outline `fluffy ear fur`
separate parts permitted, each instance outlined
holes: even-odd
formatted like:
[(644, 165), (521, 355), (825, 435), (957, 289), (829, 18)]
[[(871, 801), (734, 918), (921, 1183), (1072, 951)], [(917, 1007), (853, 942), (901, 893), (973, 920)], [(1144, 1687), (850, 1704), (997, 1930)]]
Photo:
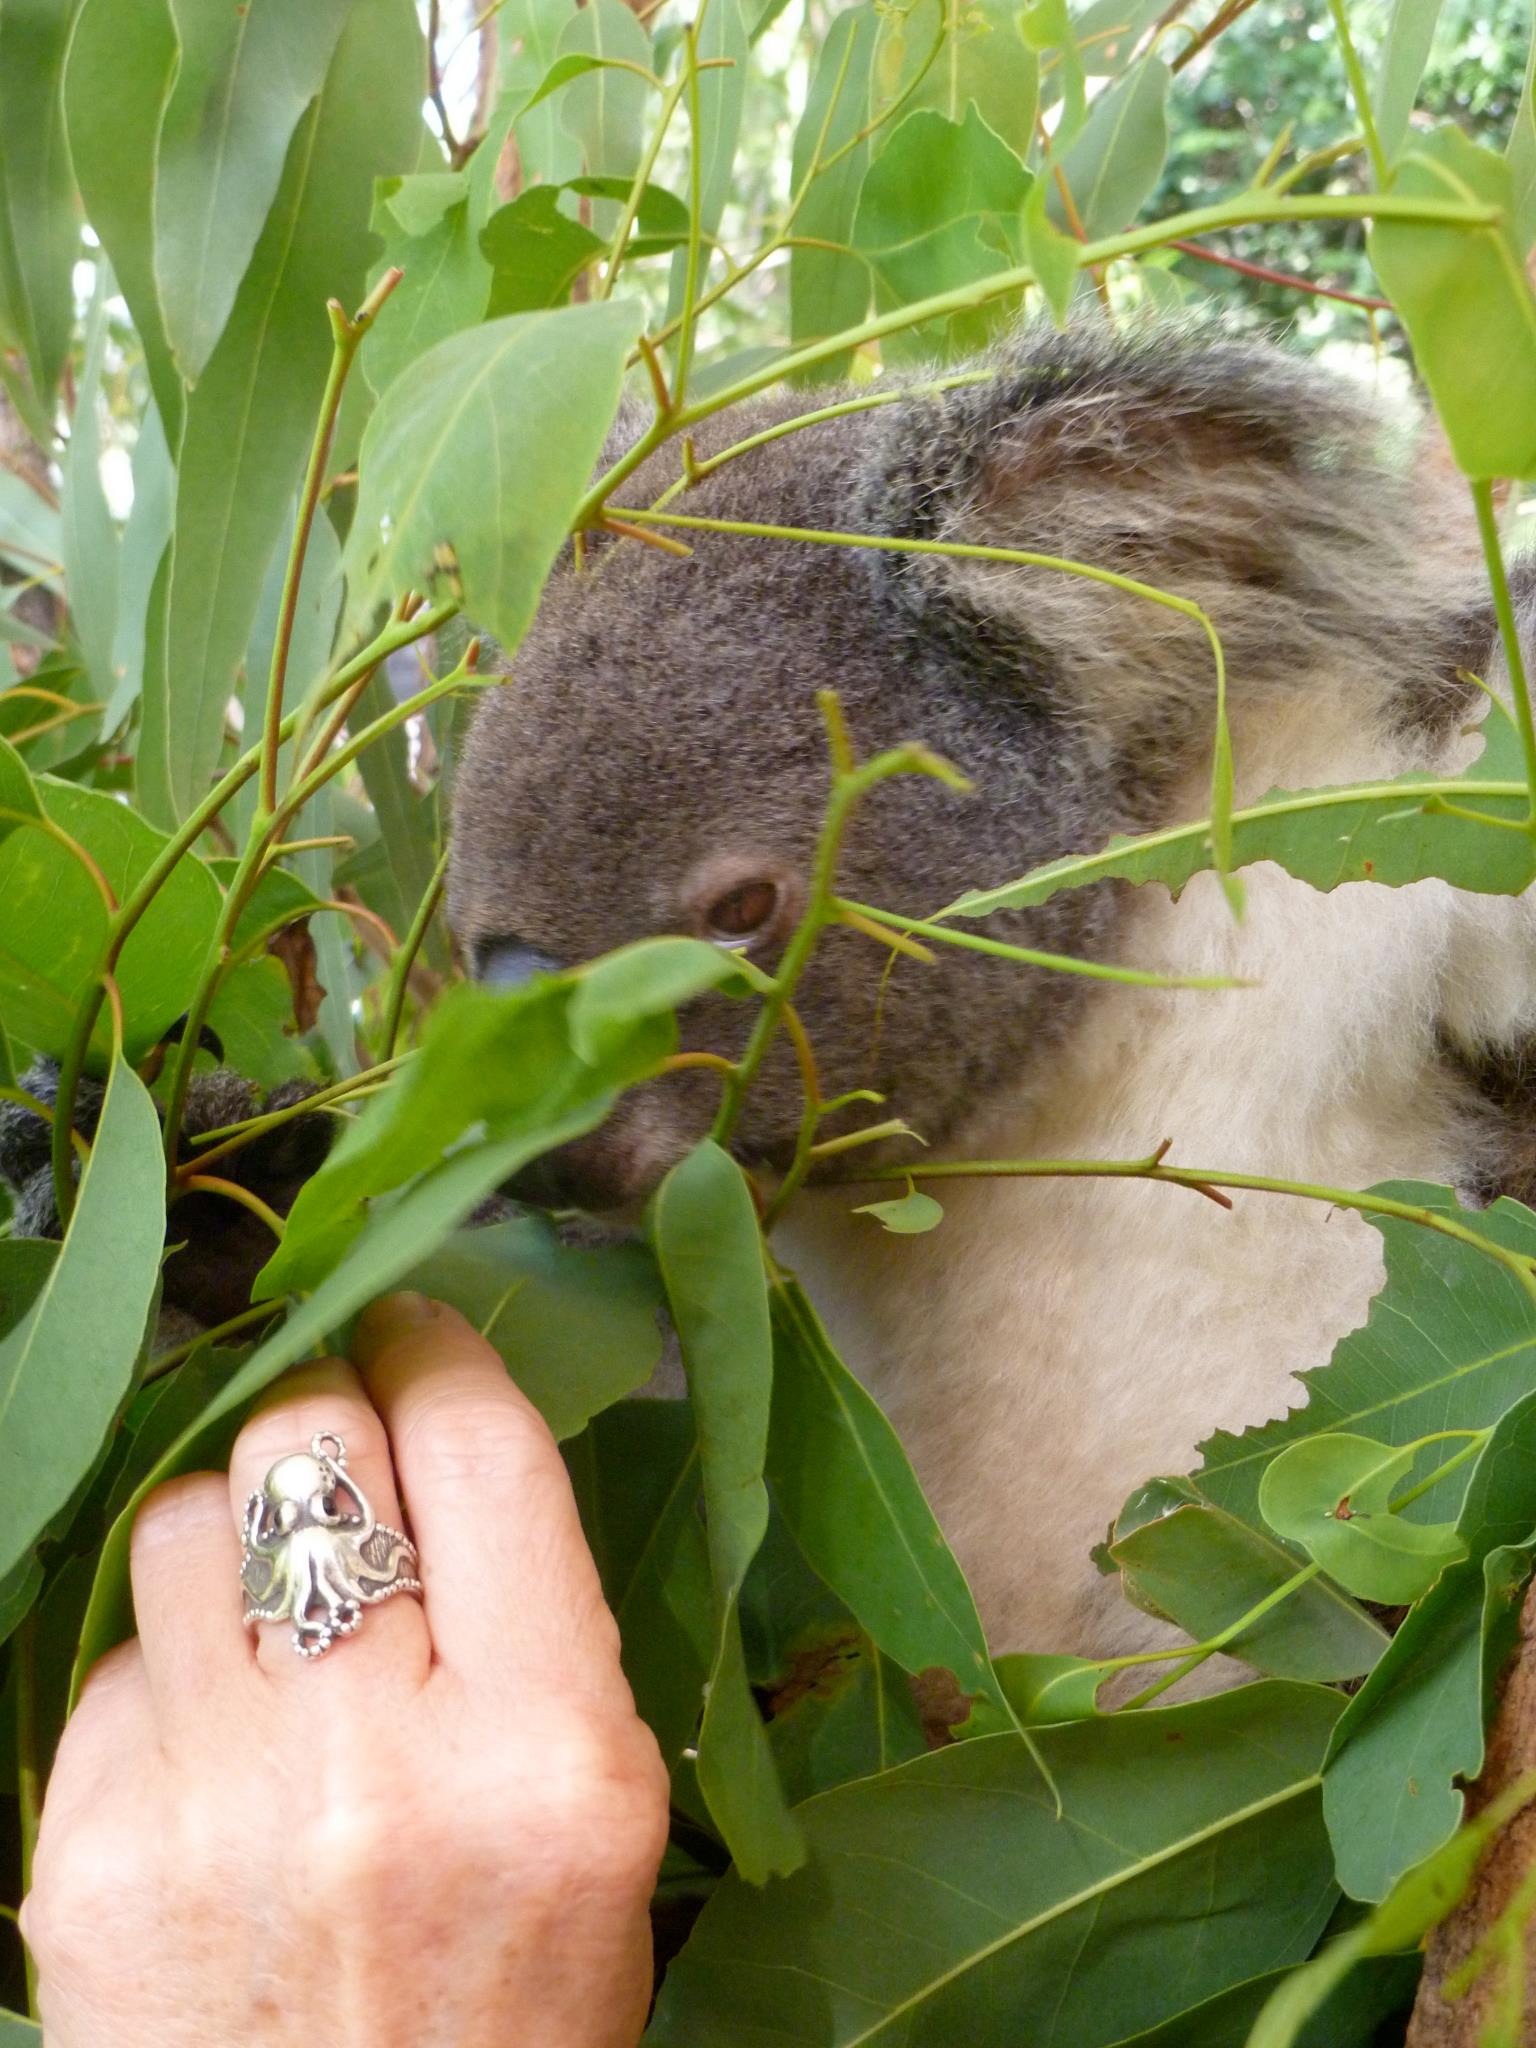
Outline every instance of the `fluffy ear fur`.
[[(1374, 696), (1390, 719), (1432, 717), (1455, 693), (1454, 669), (1481, 656), (1457, 629), (1458, 593), (1476, 575), (1464, 492), (1441, 471), (1415, 464), (1412, 436), (1363, 390), (1265, 348), (1160, 326), (1138, 341), (1091, 330), (1025, 332), (999, 356), (995, 379), (874, 416), (879, 497), (889, 533), (1028, 549), (1112, 570), (1200, 604), (1221, 634), (1234, 689), (1247, 703), (1329, 679), (1355, 692), (1368, 719)], [(920, 557), (885, 558), (884, 575), (896, 600), (919, 614), (939, 604), (1033, 642), (1041, 674), (1062, 678), (1061, 711), (1142, 764), (1209, 738), (1214, 682), (1213, 656), (1197, 623), (1149, 601), (1061, 571)]]

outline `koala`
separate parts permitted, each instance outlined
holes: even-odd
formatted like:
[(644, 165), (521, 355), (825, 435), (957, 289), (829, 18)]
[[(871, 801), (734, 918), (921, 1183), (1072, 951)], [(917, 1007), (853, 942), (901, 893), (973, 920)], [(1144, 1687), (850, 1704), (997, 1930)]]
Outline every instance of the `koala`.
[[(931, 966), (899, 958), (846, 927), (828, 932), (796, 997), (828, 1096), (873, 1087), (885, 1101), (841, 1120), (901, 1117), (928, 1142), (839, 1157), (788, 1206), (779, 1237), (846, 1355), (889, 1413), (972, 1584), (995, 1648), (1113, 1655), (1159, 1639), (1089, 1559), (1129, 1491), (1154, 1472), (1188, 1470), (1199, 1438), (1283, 1414), (1382, 1284), (1380, 1239), (1360, 1218), (1297, 1199), (1240, 1195), (1231, 1214), (1181, 1189), (1127, 1180), (950, 1180), (933, 1233), (897, 1239), (852, 1209), (872, 1193), (845, 1184), (862, 1159), (1141, 1157), (1170, 1138), (1175, 1162), (1356, 1187), (1416, 1176), (1486, 1198), (1530, 1170), (1530, 1096), (1512, 1081), (1536, 1026), (1536, 931), (1529, 902), (1357, 883), (1326, 894), (1260, 866), (1239, 921), (1209, 874), (1182, 891), (1101, 883), (986, 922), (991, 936), (1058, 953), (1246, 984), (1216, 991), (1113, 986), (949, 949)], [(861, 753), (918, 739), (965, 772), (968, 794), (913, 776), (880, 785), (852, 819), (838, 879), (845, 896), (915, 916), (1111, 838), (1207, 816), (1214, 701), (1212, 653), (1197, 623), (1144, 598), (1050, 568), (690, 532), (687, 560), (612, 537), (557, 570), (506, 684), (483, 696), (457, 782), (449, 911), (474, 974), (505, 985), (655, 933), (692, 933), (773, 968), (802, 910), (830, 772), (815, 692), (833, 686)], [(1416, 422), (1340, 376), (1263, 344), (1159, 327), (1133, 335), (1025, 330), (988, 358), (986, 380), (822, 421), (720, 466), (678, 508), (711, 517), (1028, 549), (1113, 570), (1199, 602), (1226, 649), (1239, 804), (1267, 791), (1449, 768), (1473, 754), (1484, 699), (1465, 671), (1497, 681), (1496, 632), (1463, 484), (1416, 452)], [(710, 1129), (719, 1080), (697, 1067), (633, 1090), (601, 1129), (541, 1163), (521, 1190), (549, 1203), (623, 1213)], [(734, 1141), (742, 1160), (770, 1177), (789, 1163), (802, 1111), (798, 1072), (780, 1044), (753, 1092)], [(738, 1054), (751, 1008), (708, 995), (681, 1015), (684, 1046)], [(709, 422), (695, 442), (702, 457), (808, 409), (781, 393)], [(644, 507), (676, 478), (677, 452), (661, 450), (616, 495)]]

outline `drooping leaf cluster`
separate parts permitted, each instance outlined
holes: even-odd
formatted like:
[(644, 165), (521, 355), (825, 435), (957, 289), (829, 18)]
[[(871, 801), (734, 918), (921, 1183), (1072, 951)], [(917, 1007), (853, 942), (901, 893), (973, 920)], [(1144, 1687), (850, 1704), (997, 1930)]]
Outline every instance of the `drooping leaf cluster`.
[[(1283, 1421), (1207, 1444), (1197, 1472), (1147, 1476), (1101, 1555), (1130, 1599), (1188, 1633), (1127, 1701), (1120, 1669), (1033, 1645), (993, 1658), (967, 1585), (892, 1430), (772, 1248), (781, 1195), (752, 1185), (728, 1149), (733, 1121), (821, 930), (851, 917), (902, 945), (900, 918), (834, 896), (840, 826), (886, 775), (949, 773), (920, 744), (860, 762), (829, 702), (828, 871), (774, 980), (695, 940), (661, 936), (507, 995), (463, 985), (441, 909), (448, 810), (481, 627), (513, 654), (561, 549), (604, 526), (640, 451), (670, 450), (686, 483), (689, 428), (765, 386), (947, 367), (1025, 312), (1160, 307), (1252, 283), (1221, 263), (1262, 232), (1267, 293), (1307, 293), (1344, 235), (1349, 292), (1389, 299), (1497, 550), (1491, 480), (1536, 474), (1536, 128), (1529, 82), (1494, 139), (1412, 112), (1422, 75), (1455, 76), (1435, 4), (1398, 0), (1360, 62), (1320, 7), (1302, 40), (1365, 100), (1278, 108), (1259, 161), (1221, 151), (1199, 125), (1241, 82), (1264, 11), (1228, 1), (1186, 23), (1148, 5), (861, 0), (830, 15), (744, 0), (511, 0), (424, 41), (410, 0), (3, 0), (0, 57), (0, 1108), (26, 1119), (27, 1217), (53, 1211), (53, 1235), (0, 1235), (0, 1748), (24, 1880), (43, 1775), (72, 1690), (130, 1626), (125, 1553), (135, 1507), (166, 1475), (223, 1458), (251, 1398), (389, 1286), (421, 1285), (469, 1313), (562, 1438), (636, 1694), (672, 1771), (677, 1826), (659, 1898), (698, 1922), (665, 1978), (650, 2033), (657, 2043), (949, 2044), (1368, 2043), (1412, 2000), (1419, 1936), (1464, 1888), (1477, 1838), (1459, 1825), (1536, 1543), (1536, 1218), (1512, 1202), (1470, 1215), (1444, 1189), (1311, 1190), (1231, 1174), (1257, 1198), (1351, 1202), (1382, 1232), (1388, 1279), (1370, 1314)], [(921, 934), (938, 951), (1008, 909), (1108, 878), (1180, 888), (1195, 872), (1273, 860), (1317, 888), (1425, 879), (1509, 895), (1536, 879), (1535, 733), (1520, 677), (1458, 779), (1280, 793), (1233, 815), (1218, 741), (1209, 820), (1073, 856), (943, 907)], [(589, 1244), (533, 1208), (470, 1224), (504, 1182), (668, 1068), (678, 1007), (711, 990), (750, 1006), (759, 1023), (725, 1083), (717, 1135), (671, 1172), (630, 1241)], [(178, 1330), (161, 1311), (181, 1234), (211, 1201), (263, 1232), (261, 1269), (214, 1329)], [(316, 1115), (337, 1125), (329, 1159), (280, 1210), (250, 1170), (264, 1140)], [(943, 1230), (942, 1187), (900, 1174), (867, 1229)], [(1167, 1706), (1160, 1686), (1221, 1648), (1255, 1675), (1220, 1698)], [(232, 1122), (183, 1130), (183, 1111), (220, 1060), (251, 1086)], [(679, 1347), (688, 1400), (629, 1401), (657, 1366), (663, 1312)], [(623, 390), (651, 403), (638, 450), (601, 474)], [(1113, 1169), (1212, 1185), (1157, 1158)], [(797, 1185), (827, 1107), (809, 1095)]]

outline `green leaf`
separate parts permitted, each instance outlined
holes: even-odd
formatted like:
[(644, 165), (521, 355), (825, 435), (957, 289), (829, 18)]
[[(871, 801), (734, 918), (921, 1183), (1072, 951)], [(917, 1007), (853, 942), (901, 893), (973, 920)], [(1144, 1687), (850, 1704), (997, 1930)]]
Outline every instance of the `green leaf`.
[[(1375, 2048), (1393, 2038), (1382, 2029), (1394, 2018), (1401, 2023), (1411, 2009), (1423, 1962), (1419, 1953), (1365, 1958), (1326, 1994), (1295, 2038), (1296, 2048)], [(1270, 1972), (1179, 2015), (1165, 2026), (1118, 2044), (1115, 2048), (1249, 2048), (1251, 2029), (1268, 1999), (1299, 1973), (1291, 1970)]]
[[(1293, 1442), (1327, 1432), (1367, 1430), (1382, 1443), (1402, 1446), (1436, 1430), (1489, 1428), (1528, 1389), (1536, 1346), (1536, 1325), (1529, 1298), (1517, 1278), (1475, 1250), (1405, 1219), (1369, 1217), (1383, 1239), (1387, 1276), (1364, 1325), (1339, 1341), (1329, 1365), (1298, 1374), (1307, 1394), (1306, 1406), (1236, 1436), (1220, 1431), (1201, 1446), (1205, 1464), (1189, 1481), (1201, 1497), (1260, 1528), (1259, 1487), (1268, 1462)], [(1391, 1183), (1374, 1191), (1450, 1217), (1526, 1256), (1536, 1257), (1536, 1215), (1507, 1199), (1474, 1214), (1462, 1211), (1449, 1191), (1416, 1183)], [(1458, 1513), (1471, 1467), (1451, 1473), (1410, 1516), (1415, 1519)]]
[(205, 792), (221, 752), (225, 712), (248, 643), (270, 557), (281, 538), (309, 448), (333, 348), (324, 304), (333, 295), (349, 307), (360, 298), (371, 251), (368, 223), (374, 177), (403, 169), (415, 156), (419, 131), (420, 34), (410, 0), (355, 0), (322, 92), (295, 129), (282, 179), (222, 334), (187, 402), (178, 453), (177, 511), (166, 597), (163, 674), (158, 688), (146, 688), (139, 763), (140, 801), (161, 823), (184, 817)]
[[(380, 269), (394, 265), (405, 273), (364, 344), (361, 360), (372, 387), (380, 393), (429, 347), (485, 318), (493, 276), (472, 217), (469, 182), (465, 176), (438, 172), (382, 181), (377, 189), (372, 226), (384, 244)], [(458, 195), (450, 204), (438, 204), (448, 192)]]
[(62, 374), (73, 327), (72, 271), (79, 244), (79, 227), (64, 135), (61, 81), (72, 10), (59, 0), (8, 0), (0, 14), (0, 323), (26, 355), (35, 396), (46, 401)]
[(1057, 58), (1048, 74), (1042, 74), (1050, 89), (1043, 95), (1050, 103), (1059, 97), (1063, 105), (1053, 133), (1053, 144), (1057, 152), (1068, 148), (1082, 126), (1087, 110), (1084, 58), (1066, 0), (1035, 0), (1018, 14), (1020, 32), (1030, 49), (1040, 56), (1051, 54)]
[(1388, 161), (1396, 157), (1409, 130), (1409, 121), (1431, 50), (1443, 0), (1393, 0), (1391, 16), (1383, 46), (1372, 102), (1378, 138)]
[(581, 170), (581, 148), (560, 123), (560, 105), (544, 96), (535, 97), (556, 61), (561, 35), (576, 11), (576, 0), (509, 0), (501, 12), (503, 97), (469, 169), (472, 179), (478, 175), (489, 189), (495, 161), (510, 129), (514, 134), (527, 183), (560, 184)]
[(651, 1259), (640, 1245), (624, 1242), (585, 1251), (566, 1245), (543, 1217), (528, 1216), (459, 1234), (440, 1247), (409, 1277), (409, 1286), (457, 1306), (500, 1351), (513, 1378), (534, 1403), (559, 1440), (578, 1434), (594, 1416), (648, 1381), (661, 1354), (658, 1314), (663, 1294)]
[[(1017, 158), (969, 104), (959, 125), (928, 109), (910, 113), (900, 122), (864, 177), (852, 238), (873, 270), (877, 310), (885, 311), (979, 280), (1020, 261), (1018, 215), (1032, 182)], [(1001, 300), (938, 325), (928, 323), (887, 341), (885, 348), (901, 361), (930, 357), (936, 349), (956, 353), (982, 346), (1014, 308)]]
[(938, 1528), (894, 1431), (871, 1397), (839, 1360), (803, 1290), (788, 1280), (775, 1284), (771, 1296), (774, 1342), (772, 1425), (766, 1467), (777, 1507), (811, 1565), (883, 1651), (913, 1675), (937, 1666), (953, 1672), (963, 1693), (982, 1696), (1006, 1713), (1006, 1700), (990, 1665), (981, 1624), (966, 1580)]
[(747, 1675), (738, 1612), (742, 1584), (767, 1528), (769, 1508), (764, 1477), (773, 1377), (773, 1356), (762, 1242), (755, 1207), (739, 1165), (708, 1140), (668, 1173), (653, 1201), (651, 1232), (685, 1366), (698, 1432), (716, 1639), (697, 1747), (698, 1783), (739, 1871), (754, 1885), (795, 1869), (804, 1853), (798, 1829), (789, 1815)]
[(904, 1197), (856, 1206), (854, 1213), (871, 1215), (876, 1218), (887, 1231), (898, 1235), (922, 1234), (936, 1227), (943, 1219), (943, 1206), (934, 1198), (912, 1187)]
[(891, 11), (884, 22), (876, 70), (882, 97), (893, 97), (929, 57), (937, 32), (943, 31), (943, 46), (913, 90), (907, 108), (932, 108), (954, 123), (962, 122), (968, 106), (974, 106), (984, 122), (1022, 161), (1034, 146), (1039, 90), (1039, 62), (1021, 35), (1016, 9), (1005, 0), (972, 0), (963, 9), (945, 11), (941, 0), (919, 0), (909, 8)]
[(1021, 215), (1023, 249), (1058, 327), (1065, 327), (1081, 272), (1078, 241), (1056, 228), (1047, 210), (1048, 185), (1044, 179), (1036, 179), (1028, 193)]
[(994, 1671), (1019, 1725), (1032, 1728), (1089, 1718), (1097, 1713), (1097, 1692), (1107, 1676), (1101, 1664), (1070, 1656), (1039, 1653), (1011, 1653), (995, 1660)]
[[(740, 0), (712, 0), (698, 33), (699, 64), (717, 67), (701, 70), (697, 83), (697, 129), (690, 137), (690, 149), (699, 156), (699, 223), (702, 238), (716, 236), (732, 186), (732, 176), (741, 135), (750, 60), (748, 31)], [(667, 319), (674, 319), (682, 310), (687, 268), (686, 251), (677, 252), (670, 274)]]
[(1459, 1781), (1472, 1781), (1482, 1767), (1485, 1722), (1499, 1672), (1514, 1642), (1521, 1588), (1530, 1568), (1530, 1542), (1536, 1526), (1536, 1395), (1526, 1394), (1503, 1416), (1473, 1467), (1457, 1526), (1468, 1553), (1409, 1614), (1382, 1658), (1346, 1710), (1332, 1744), (1325, 1784), (1325, 1809), (1344, 1888), (1357, 1898), (1381, 1900), (1405, 1871), (1438, 1848), (1458, 1826), (1464, 1806)]
[(923, 2048), (1006, 2040), (1104, 2048), (1254, 1974), (1306, 1956), (1332, 1905), (1329, 1859), (1318, 1808), (1318, 1764), (1340, 1702), (1326, 1691), (1270, 1682), (1180, 1708), (1109, 1717), (1044, 1731), (1038, 1738), (1063, 1793), (1060, 1819), (1021, 1738), (1002, 1734), (960, 1744), (812, 1800), (798, 1810), (811, 1852), (804, 1870), (759, 1894), (727, 1876), (668, 1972), (647, 2040), (658, 2048), (741, 2048), (771, 2042), (825, 2048), (884, 2043)]
[[(36, 1049), (57, 1054), (68, 1040), (76, 1010), (96, 971), (106, 935), (106, 907), (89, 874), (63, 846), (35, 831), (24, 831), (0, 844), (0, 999), (9, 1027)], [(114, 973), (124, 1015), (124, 1049), (129, 1059), (138, 1059), (188, 1006), (219, 911), (219, 888), (206, 867), (191, 856), (181, 859), (126, 942)], [(48, 817), (92, 856), (118, 902), (122, 901), (165, 847), (165, 838), (110, 795), (42, 777), (34, 786)], [(98, 1028), (98, 1049), (109, 1044), (105, 1020)]]
[[(1148, 56), (1096, 98), (1081, 131), (1059, 157), (1060, 167), (1089, 240), (1116, 234), (1130, 225), (1159, 183), (1168, 149), (1167, 102), (1172, 76), (1162, 59)], [(1048, 209), (1058, 228), (1067, 227), (1063, 202), (1053, 180), (1048, 180)]]
[(443, 580), (440, 549), (451, 545), (468, 610), (509, 651), (516, 647), (584, 491), (617, 407), (625, 358), (640, 328), (641, 308), (611, 301), (504, 318), (441, 342), (416, 362), (412, 375), (385, 393), (364, 434), (358, 507), (346, 549), (350, 622), (363, 625), (383, 598)]
[(154, 191), (156, 151), (161, 112), (171, 92), (178, 50), (168, 0), (82, 0), (68, 48), (63, 93), (70, 156), (88, 219), (106, 249), (119, 288), (129, 307), (160, 417), (172, 445), (179, 438), (183, 395), (166, 335), (154, 273)]
[(26, 2018), (7, 2012), (0, 2012), (0, 2048), (42, 2048), (42, 2035), (40, 2026)]
[(575, 279), (606, 250), (605, 241), (561, 210), (559, 188), (536, 185), (493, 214), (481, 234), (480, 247), (493, 272), (488, 310), (491, 318), (563, 304)]
[(1511, 165), (1449, 123), (1426, 135), (1413, 135), (1387, 187), (1394, 196), (1498, 207), (1500, 219), (1476, 230), (1449, 225), (1378, 219), (1367, 238), (1371, 260), (1413, 343), (1415, 358), (1459, 467), (1472, 479), (1529, 475), (1536, 470), (1536, 303), (1512, 220), (1515, 198)]
[(0, 737), (0, 841), (9, 835), (27, 818), (41, 817), (42, 813), (35, 787), (22, 758), (8, 741)]
[(1259, 1491), (1259, 1510), (1276, 1533), (1300, 1545), (1313, 1560), (1354, 1596), (1388, 1605), (1408, 1604), (1422, 1597), (1445, 1567), (1466, 1555), (1453, 1523), (1412, 1523), (1391, 1511), (1391, 1496), (1415, 1462), (1412, 1446), (1398, 1451), (1352, 1432), (1332, 1432), (1291, 1445), (1267, 1465)]
[(131, 1067), (115, 1062), (69, 1228), (45, 1281), (23, 1317), (0, 1342), (0, 1576), (16, 1569), (89, 1471), (129, 1390), (148, 1314), (155, 1298), (164, 1231), (164, 1167), (159, 1124), (153, 1103)]
[[(793, 143), (791, 189), (807, 191), (795, 221), (796, 236), (834, 245), (830, 248), (793, 247), (789, 262), (790, 340), (795, 347), (832, 335), (863, 320), (869, 304), (872, 281), (866, 264), (850, 250), (860, 190), (869, 160), (869, 142), (858, 138), (870, 116), (872, 69), (881, 20), (870, 0), (836, 13), (818, 52)], [(811, 374), (813, 381), (832, 381), (847, 376), (849, 357), (845, 354), (818, 366)], [(827, 171), (816, 169), (846, 147), (847, 153)]]
[(1404, 1875), (1378, 1909), (1328, 1946), (1302, 1970), (1292, 1973), (1276, 1990), (1248, 2038), (1247, 2048), (1290, 2048), (1313, 2037), (1301, 2028), (1361, 1960), (1417, 1947), (1469, 1890), (1481, 1855), (1494, 1834), (1530, 1796), (1529, 1782), (1521, 1781), (1497, 1799), (1426, 1861)]
[(292, 986), (284, 966), (274, 957), (263, 955), (239, 964), (224, 976), (206, 1021), (223, 1046), (223, 1062), (267, 1090), (295, 1079), (316, 1080), (318, 1071), (313, 1057), (296, 1038)]
[(627, 1035), (633, 1017), (676, 1009), (711, 988), (734, 996), (748, 992), (740, 961), (731, 950), (686, 937), (660, 937), (622, 947), (577, 971), (570, 1012), (571, 1042), (578, 1058), (595, 1065), (603, 1063)]
[[(629, 179), (638, 167), (643, 146), (651, 87), (624, 64), (650, 69), (653, 59), (650, 40), (633, 11), (620, 0), (591, 0), (566, 22), (558, 43), (559, 56), (598, 59), (564, 89), (558, 110), (562, 128), (580, 147), (587, 175)], [(607, 234), (618, 219), (618, 203), (609, 202), (594, 208), (594, 224), (600, 234)]]
[[(350, 858), (338, 878), (351, 884), (394, 933), (403, 935), (435, 873), (440, 850), (441, 810), (436, 791), (421, 795), (411, 775), (411, 736), (399, 725), (367, 747), (357, 764), (378, 828), (378, 838), (363, 855)], [(392, 709), (396, 700), (387, 667), (373, 677), (358, 700), (357, 715), (361, 721), (372, 721)], [(440, 931), (429, 932), (424, 956), (439, 973), (450, 964)], [(375, 871), (371, 887), (367, 871)]]
[(283, 174), (288, 147), (301, 118), (320, 91), (353, 0), (269, 0), (242, 8), (211, 8), (199, 0), (170, 0), (179, 53), (174, 83), (161, 118), (154, 191), (155, 275), (170, 348), (186, 383), (195, 384), (223, 330)]
[(1536, 240), (1536, 41), (1532, 43), (1522, 89), (1512, 124), (1506, 155), (1512, 182), (1512, 226), (1519, 249), (1527, 252)]
[[(1307, 792), (1273, 792), (1256, 805), (1233, 813), (1233, 869), (1269, 859), (1323, 891), (1362, 878), (1395, 887), (1437, 876), (1458, 887), (1496, 894), (1520, 894), (1536, 877), (1536, 851), (1528, 835), (1437, 813), (1433, 805), (1443, 797), (1496, 817), (1523, 821), (1527, 808), (1520, 742), (1511, 718), (1495, 704), (1485, 719), (1483, 752), (1461, 776), (1437, 782), (1423, 776)], [(1110, 879), (1164, 883), (1177, 894), (1191, 876), (1213, 867), (1209, 820), (1134, 837), (1116, 837), (1102, 853), (1058, 859), (998, 888), (967, 892), (942, 914), (952, 917), (976, 917), (1044, 902), (1062, 889)]]
[(587, 1431), (564, 1448), (586, 1533), (599, 1568), (605, 1598), (619, 1625), (623, 1664), (639, 1713), (651, 1728), (670, 1771), (694, 1738), (712, 1653), (710, 1566), (700, 1509), (699, 1455), (691, 1412), (686, 1401), (625, 1401), (594, 1417)]
[[(1107, 1555), (1120, 1570), (1126, 1595), (1139, 1607), (1172, 1620), (1196, 1641), (1207, 1640), (1226, 1629), (1296, 1575), (1299, 1561), (1266, 1533), (1203, 1501), (1185, 1481), (1156, 1481), (1136, 1495), (1121, 1516)], [(1360, 1676), (1374, 1664), (1389, 1640), (1384, 1630), (1328, 1580), (1315, 1579), (1293, 1591), (1231, 1641), (1228, 1651), (1268, 1675), (1313, 1680), (1336, 1680)]]

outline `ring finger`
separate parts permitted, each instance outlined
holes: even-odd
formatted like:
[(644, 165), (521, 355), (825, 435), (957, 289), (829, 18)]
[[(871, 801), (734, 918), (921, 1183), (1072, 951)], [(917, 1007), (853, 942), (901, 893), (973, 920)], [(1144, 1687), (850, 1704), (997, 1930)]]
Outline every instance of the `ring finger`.
[[(298, 1543), (282, 1544), (276, 1553), (284, 1563), (302, 1566), (305, 1555), (304, 1535), (325, 1533), (306, 1524), (305, 1511), (313, 1490), (305, 1466), (315, 1447), (334, 1458), (336, 1440), (344, 1446), (343, 1484), (380, 1524), (400, 1531), (404, 1526), (386, 1432), (355, 1371), (343, 1361), (326, 1360), (289, 1373), (242, 1429), (230, 1459), (230, 1496), (237, 1525), (244, 1536), (249, 1506), (280, 1459), (299, 1459), (276, 1492), (294, 1494), (299, 1512)], [(277, 1679), (311, 1678), (313, 1664), (374, 1679), (384, 1672), (408, 1683), (421, 1684), (431, 1663), (430, 1639), (420, 1602), (406, 1593), (358, 1611), (339, 1596), (345, 1589), (332, 1584), (315, 1587), (303, 1639), (310, 1655), (295, 1656), (299, 1635), (291, 1621), (259, 1623), (257, 1662), (263, 1671)], [(268, 1546), (275, 1538), (270, 1508), (262, 1527)], [(317, 1547), (322, 1565), (331, 1546), (322, 1541)], [(339, 1502), (344, 1511), (354, 1505), (344, 1491)], [(304, 1578), (299, 1597), (306, 1598), (312, 1588)], [(335, 1641), (355, 1630), (356, 1640)]]

